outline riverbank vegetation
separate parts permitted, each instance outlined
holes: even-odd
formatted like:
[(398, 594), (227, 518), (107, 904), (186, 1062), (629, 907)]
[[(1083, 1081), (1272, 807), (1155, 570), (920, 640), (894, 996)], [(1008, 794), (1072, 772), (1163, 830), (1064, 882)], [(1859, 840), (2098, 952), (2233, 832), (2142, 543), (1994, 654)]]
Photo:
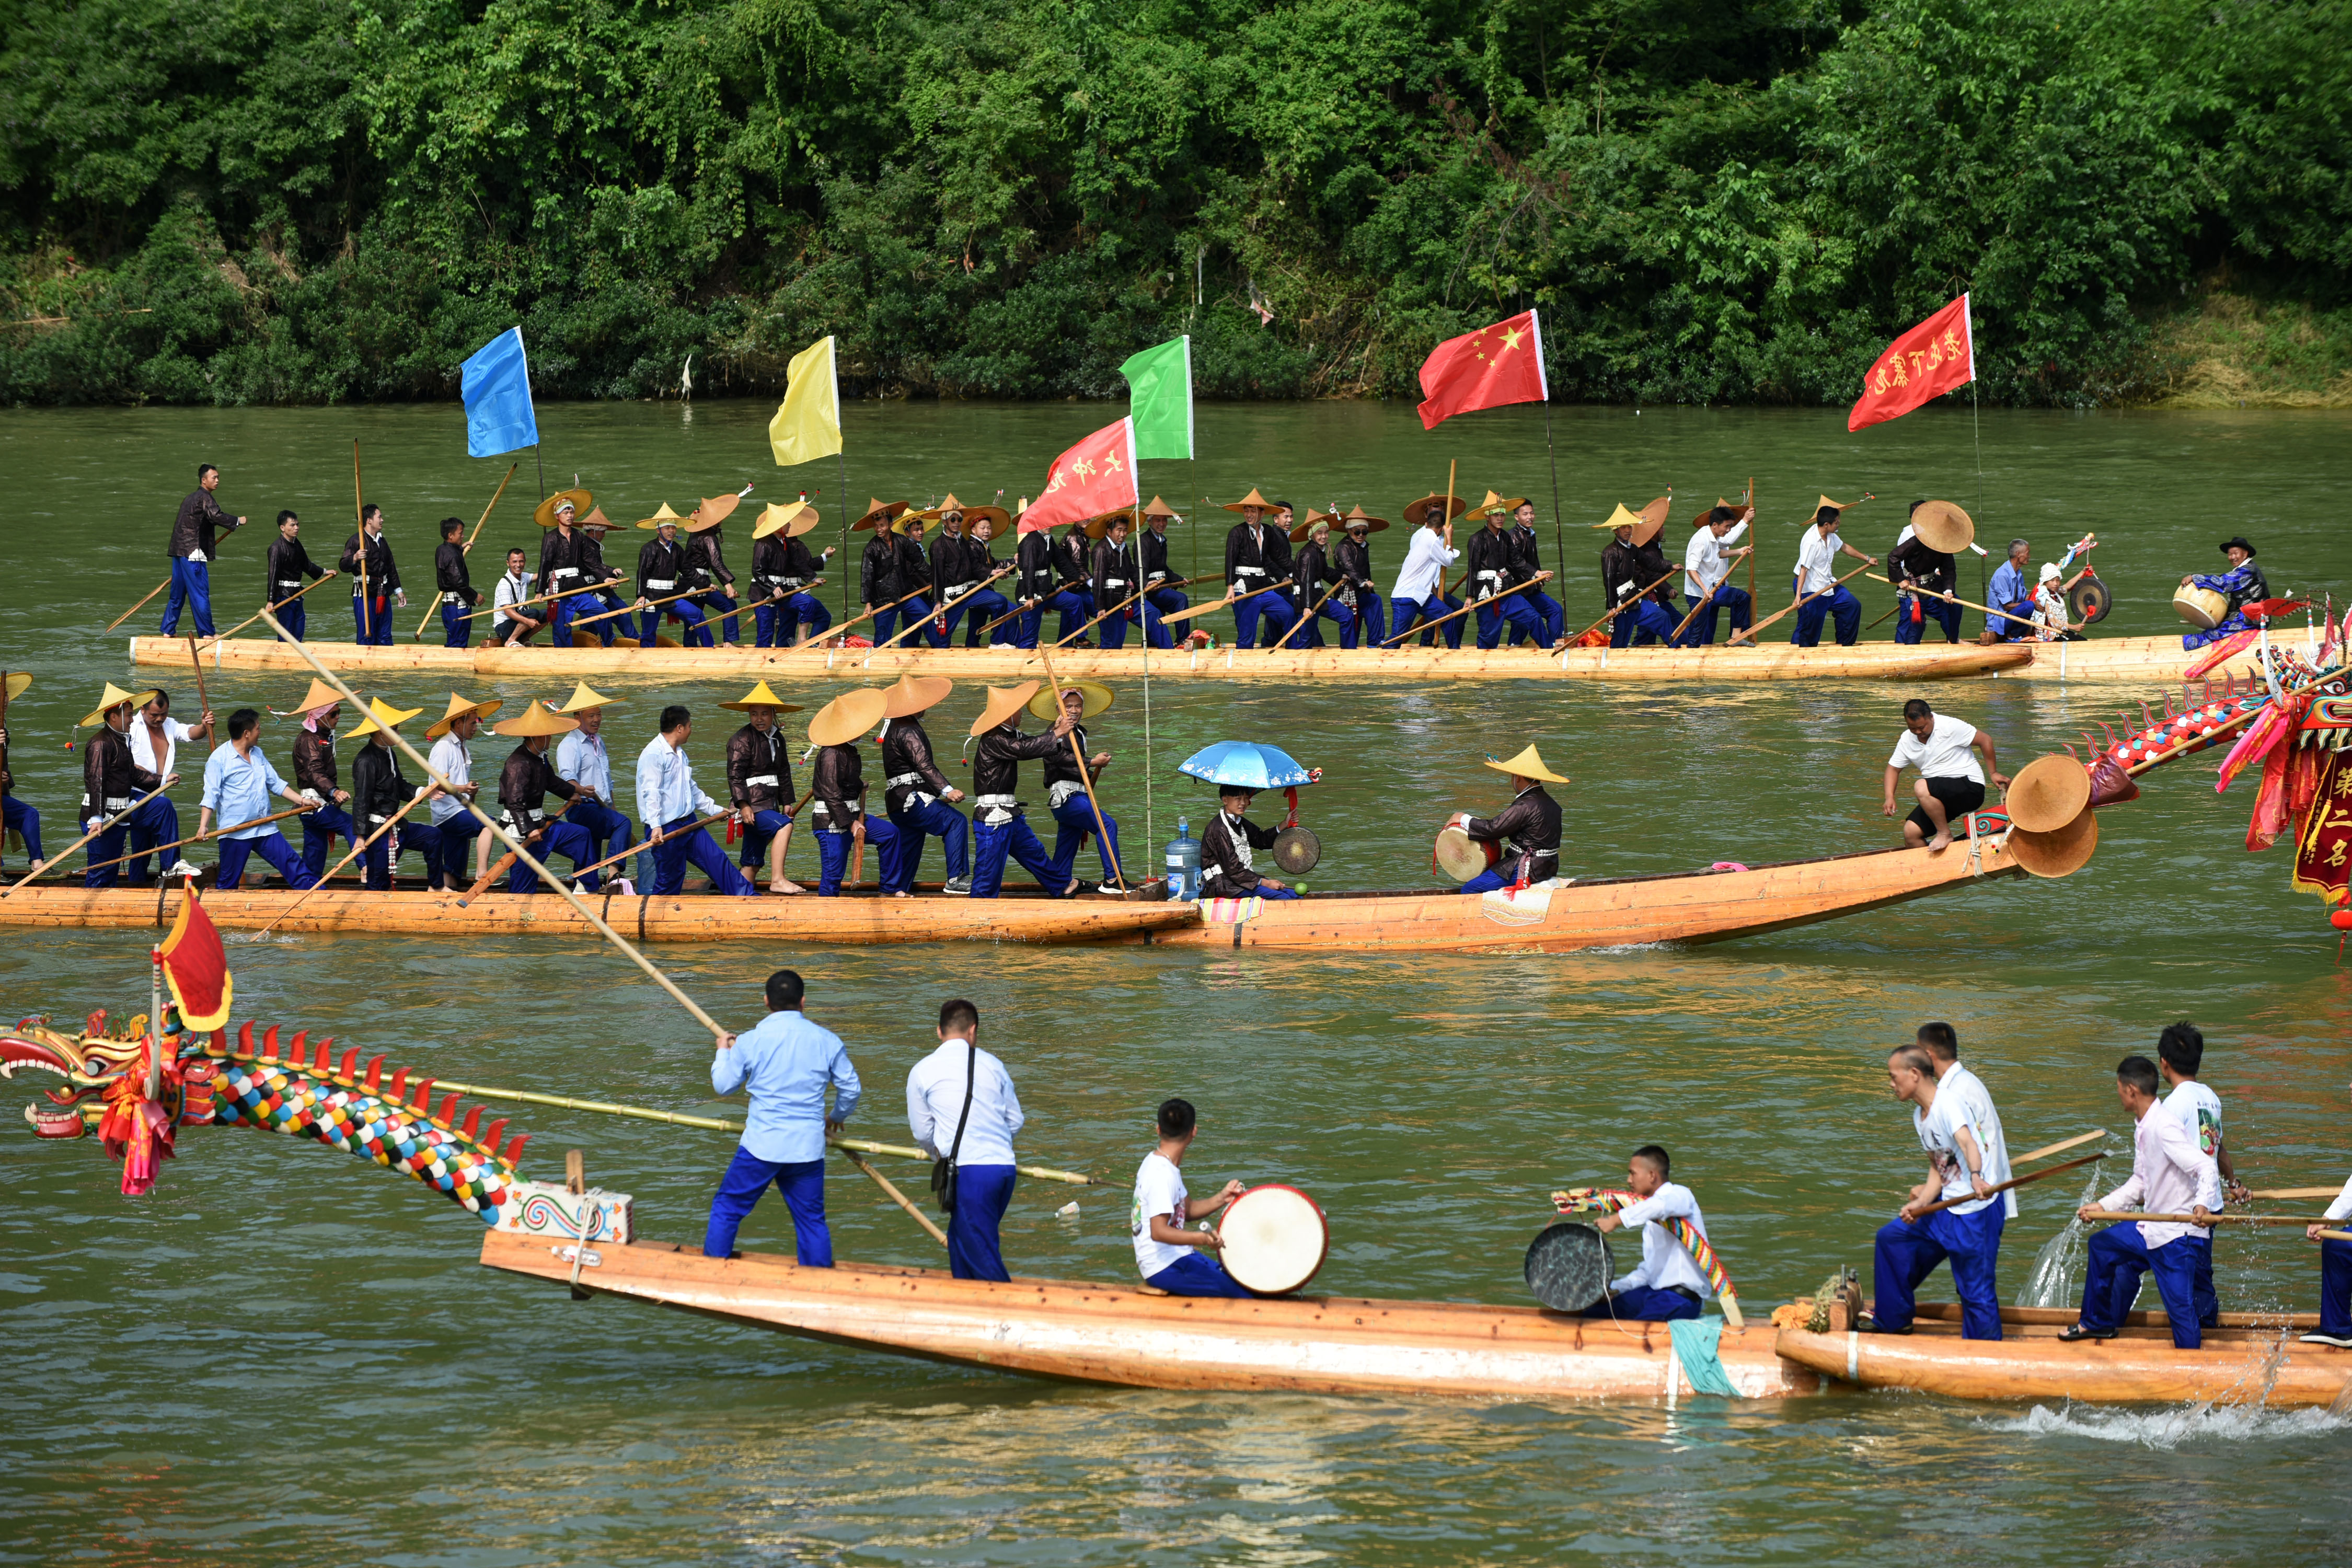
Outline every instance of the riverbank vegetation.
[(1966, 288), (1974, 289), (1984, 395), (2025, 404), (2342, 396), (2352, 364), (2347, 237), (2352, 223), (2352, 37), (2341, 0), (5, 0), (0, 144), (0, 400), (248, 403), (450, 397), (463, 355), (520, 320), (542, 395), (624, 396), (777, 386), (791, 351), (832, 331), (857, 390), (887, 395), (1107, 396), (1134, 347), (1190, 331), (1202, 390), (1214, 396), (1408, 395), (1432, 343), (1500, 313), (1541, 306), (1554, 395), (1576, 399), (1843, 403), (1885, 338)]

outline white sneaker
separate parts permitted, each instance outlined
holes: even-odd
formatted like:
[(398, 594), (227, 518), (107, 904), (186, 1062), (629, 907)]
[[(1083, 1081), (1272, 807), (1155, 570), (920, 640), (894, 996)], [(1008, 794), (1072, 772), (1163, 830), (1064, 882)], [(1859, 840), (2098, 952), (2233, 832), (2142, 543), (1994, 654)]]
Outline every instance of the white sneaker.
[(202, 876), (202, 870), (181, 857), (164, 875), (167, 878), (197, 877)]

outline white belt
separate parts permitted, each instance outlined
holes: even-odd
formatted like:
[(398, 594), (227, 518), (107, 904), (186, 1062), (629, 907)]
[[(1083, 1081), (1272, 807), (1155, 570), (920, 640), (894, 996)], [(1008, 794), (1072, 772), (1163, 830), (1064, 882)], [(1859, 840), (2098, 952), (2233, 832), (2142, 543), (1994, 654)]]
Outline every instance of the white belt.
[(299, 577), (296, 579), (276, 580), (274, 585), (280, 588), (293, 588), (301, 586), (301, 581)]
[(465, 595), (457, 591), (446, 591), (441, 594), (441, 602), (445, 604), (463, 604), (467, 602)]
[(1144, 584), (1148, 586), (1169, 577), (1170, 574), (1163, 572), (1153, 572), (1147, 574)]
[(1234, 576), (1266, 575), (1266, 572), (1263, 568), (1244, 565), (1237, 565), (1234, 569)]
[(551, 583), (558, 582), (567, 577), (582, 575), (580, 569), (569, 567), (555, 569), (548, 575)]
[(772, 774), (749, 775), (742, 781), (747, 786), (763, 784), (772, 788), (781, 787), (779, 775)]
[(185, 559), (195, 563), (205, 563), (209, 557), (201, 550), (192, 550)]
[(128, 807), (131, 804), (131, 797), (107, 797), (103, 803), (103, 808), (108, 811), (118, 811)]
[(1128, 586), (1126, 580), (1107, 577), (1104, 581), (1104, 586), (1108, 589)]
[(886, 788), (893, 788), (918, 785), (926, 782), (920, 773), (908, 773), (900, 774), (888, 776), (886, 780)]
[(646, 579), (643, 585), (648, 589), (657, 591), (667, 591), (675, 586), (676, 579)]
[(778, 589), (792, 591), (799, 589), (808, 580), (801, 577), (788, 577), (764, 576), (758, 580)]
[(984, 795), (976, 798), (976, 804), (982, 825), (996, 826), (1011, 821), (1019, 810), (1020, 803), (1013, 795)]
[(1065, 780), (1053, 784), (1049, 793), (1050, 808), (1057, 810), (1073, 795), (1086, 793), (1085, 785), (1077, 781)]
[(1484, 570), (1475, 574), (1482, 581), (1489, 580), (1499, 581), (1506, 574), (1501, 570)]
[(367, 819), (370, 823), (380, 824), (387, 820), (386, 816), (381, 814), (371, 814)]
[[(813, 804), (812, 809), (817, 816), (829, 819), (830, 815), (824, 801), (817, 801)], [(854, 802), (844, 802), (849, 815), (852, 818), (863, 816), (863, 807)]]

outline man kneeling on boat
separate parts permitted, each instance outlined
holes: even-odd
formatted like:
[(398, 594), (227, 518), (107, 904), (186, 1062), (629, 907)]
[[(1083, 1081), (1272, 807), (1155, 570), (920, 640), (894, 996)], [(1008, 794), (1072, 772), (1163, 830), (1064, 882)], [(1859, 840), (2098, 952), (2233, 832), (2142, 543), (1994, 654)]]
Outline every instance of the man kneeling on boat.
[(1180, 1167), (1197, 1133), (1197, 1114), (1190, 1101), (1171, 1098), (1157, 1109), (1158, 1144), (1138, 1168), (1131, 1215), (1131, 1233), (1139, 1270), (1147, 1284), (1174, 1296), (1248, 1298), (1252, 1293), (1231, 1278), (1218, 1260), (1202, 1255), (1221, 1247), (1223, 1239), (1214, 1232), (1191, 1229), (1188, 1223), (1216, 1212), (1244, 1194), (1243, 1183), (1231, 1179), (1210, 1198), (1191, 1198)]
[(2175, 1114), (2158, 1114), (2159, 1074), (2155, 1062), (2137, 1054), (2125, 1058), (2116, 1069), (2118, 1097), (2136, 1120), (2133, 1174), (2123, 1185), (2077, 1212), (2087, 1224), (2098, 1212), (2137, 1207), (2158, 1215), (2193, 1212), (2194, 1223), (2151, 1219), (2114, 1225), (2090, 1238), (2080, 1319), (2057, 1337), (2066, 1342), (2113, 1339), (2119, 1325), (2118, 1299), (2133, 1300), (2141, 1276), (2153, 1271), (2176, 1348), (2196, 1349), (2202, 1343), (2196, 1285), (2201, 1269), (2210, 1270), (2210, 1215), (2224, 1204), (2216, 1163)]
[[(834, 1259), (824, 1210), (824, 1163), (827, 1134), (838, 1131), (855, 1111), (863, 1089), (840, 1037), (806, 1019), (803, 1009), (804, 984), (798, 973), (786, 969), (772, 973), (764, 987), (769, 1014), (749, 1032), (719, 1039), (710, 1075), (714, 1093), (724, 1096), (744, 1089), (749, 1103), (740, 1143), (713, 1198), (704, 1247), (705, 1257), (723, 1259), (732, 1256), (738, 1230), (772, 1182), (783, 1195), (793, 1218), (797, 1261), (802, 1267), (832, 1268)], [(831, 1110), (824, 1105), (828, 1084), (835, 1093)]]
[(1512, 804), (1493, 818), (1469, 817), (1462, 829), (1472, 841), (1501, 844), (1500, 859), (1462, 885), (1462, 893), (1475, 894), (1544, 882), (1558, 876), (1561, 831), (1561, 807), (1541, 786), (1546, 782), (1568, 784), (1570, 780), (1549, 770), (1532, 743), (1507, 762), (1487, 756), (1483, 765), (1508, 775), (1514, 794)]
[(1999, 1245), (2013, 1196), (1992, 1192), (2000, 1173), (1990, 1163), (1998, 1140), (1990, 1126), (1990, 1098), (1938, 1084), (1934, 1058), (1927, 1046), (1916, 1042), (1889, 1055), (1886, 1073), (1894, 1099), (1913, 1105), (1915, 1131), (1928, 1158), (1928, 1176), (1913, 1189), (1896, 1217), (1880, 1229), (1874, 1239), (1874, 1311), (1858, 1326), (1866, 1332), (1909, 1333), (1917, 1288), (1939, 1263), (1949, 1262), (1955, 1293), (1962, 1305), (1963, 1339), (1997, 1341), (2002, 1338), (1996, 1274)]
[(1696, 1319), (1715, 1288), (1688, 1248), (1664, 1222), (1684, 1220), (1703, 1238), (1706, 1225), (1693, 1193), (1670, 1180), (1670, 1156), (1661, 1146), (1645, 1144), (1630, 1157), (1627, 1169), (1628, 1184), (1637, 1201), (1596, 1220), (1596, 1227), (1605, 1234), (1624, 1226), (1640, 1225), (1643, 1259), (1633, 1270), (1612, 1282), (1607, 1294), (1580, 1315), (1653, 1321)]

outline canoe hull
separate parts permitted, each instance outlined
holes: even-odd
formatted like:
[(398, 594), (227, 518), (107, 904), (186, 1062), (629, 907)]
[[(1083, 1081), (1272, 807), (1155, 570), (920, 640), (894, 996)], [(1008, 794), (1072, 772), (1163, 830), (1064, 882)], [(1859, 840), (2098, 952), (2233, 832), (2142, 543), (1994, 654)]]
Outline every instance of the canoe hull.
[[(660, 942), (754, 940), (852, 945), (940, 942), (987, 942), (1058, 944), (1108, 942), (1192, 921), (1191, 905), (1012, 897), (992, 900), (782, 897), (728, 898), (707, 894), (667, 898), (602, 893), (587, 900), (602, 918), (632, 941)], [(486, 894), (461, 907), (455, 893), (345, 890), (315, 891), (274, 927), (271, 933), (411, 933), (452, 936), (528, 933), (593, 938), (593, 928), (556, 895)], [(179, 905), (169, 890), (28, 886), (0, 901), (0, 928), (168, 929)], [(285, 912), (299, 895), (286, 889), (224, 891), (205, 889), (203, 906), (216, 925), (230, 930), (259, 930)]]
[[(1097, 1384), (1168, 1389), (1398, 1394), (1467, 1398), (1664, 1400), (1692, 1392), (1674, 1361), (1666, 1325), (1580, 1321), (1526, 1308), (1340, 1299), (1199, 1300), (1170, 1297), (1131, 1289), (1055, 1281), (959, 1281), (938, 1270), (846, 1267), (807, 1270), (781, 1257), (709, 1260), (697, 1250), (642, 1242), (593, 1247), (580, 1271), (581, 1287), (851, 1346), (977, 1367)], [(1720, 1355), (1727, 1375), (1751, 1399), (1814, 1393), (1822, 1380), (1774, 1354), (1769, 1326), (1723, 1331)], [(484, 1266), (561, 1283), (572, 1276), (571, 1247), (547, 1237), (488, 1230), (480, 1255)]]
[(1157, 945), (1406, 952), (1570, 952), (1593, 948), (1726, 941), (1853, 914), (1988, 879), (2021, 874), (2000, 835), (1933, 854), (1925, 847), (1883, 850), (1732, 871), (1575, 881), (1565, 888), (1472, 896), (1452, 891), (1306, 898), (1295, 900), (1210, 900), (1202, 904), (1202, 924), (1138, 932), (1122, 940)]

